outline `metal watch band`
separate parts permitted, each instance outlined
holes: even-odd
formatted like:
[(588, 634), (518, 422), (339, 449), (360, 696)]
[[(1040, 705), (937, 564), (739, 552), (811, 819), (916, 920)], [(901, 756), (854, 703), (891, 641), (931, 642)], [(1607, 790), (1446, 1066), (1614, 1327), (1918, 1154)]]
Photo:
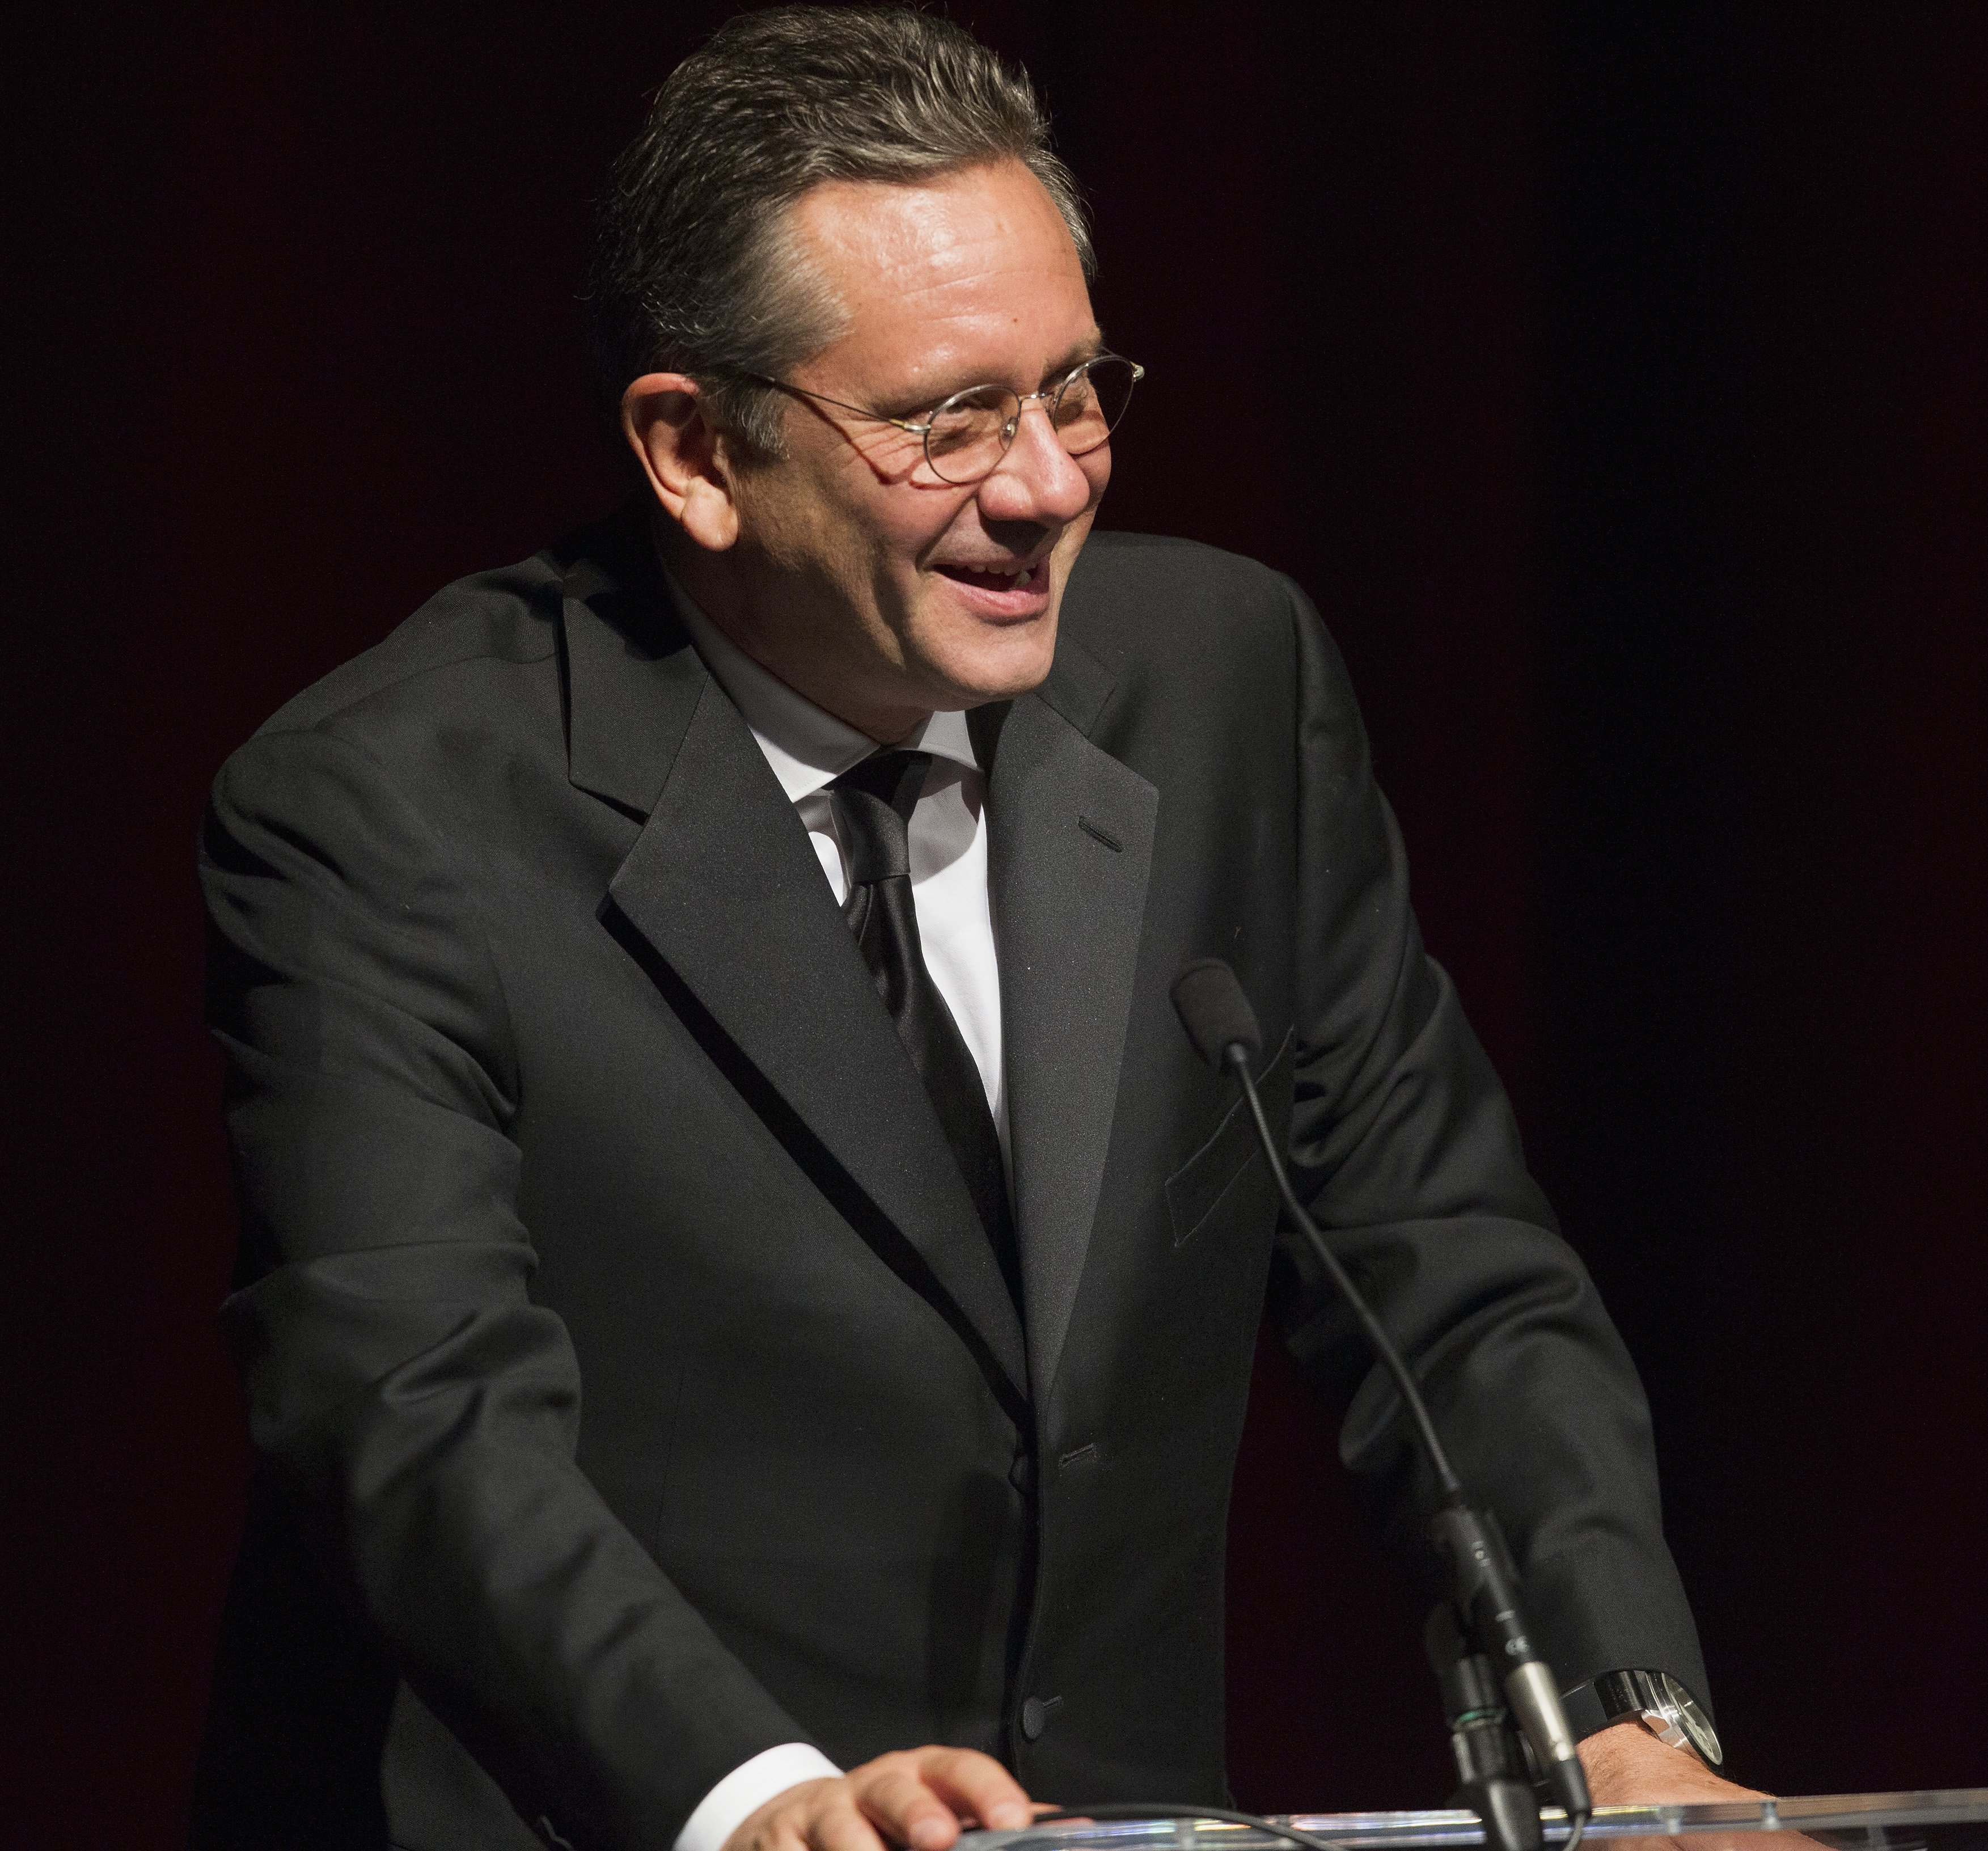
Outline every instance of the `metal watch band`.
[(1670, 1745), (1691, 1748), (1712, 1768), (1723, 1765), (1723, 1751), (1716, 1732), (1700, 1705), (1684, 1686), (1665, 1673), (1644, 1667), (1608, 1671), (1562, 1696), (1569, 1724), (1577, 1738), (1583, 1739), (1623, 1720), (1636, 1720)]

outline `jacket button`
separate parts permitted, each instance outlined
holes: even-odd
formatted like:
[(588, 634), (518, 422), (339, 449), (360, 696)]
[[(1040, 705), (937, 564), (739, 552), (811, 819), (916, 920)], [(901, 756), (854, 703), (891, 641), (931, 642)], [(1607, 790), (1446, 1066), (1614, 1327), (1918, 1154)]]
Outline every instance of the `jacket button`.
[(1031, 1696), (1023, 1702), (1020, 1713), (1020, 1727), (1024, 1738), (1031, 1743), (1039, 1740), (1046, 1729), (1050, 1711), (1062, 1701), (1060, 1697), (1046, 1700)]
[(1033, 1487), (1034, 1476), (1034, 1465), (1033, 1456), (1025, 1450), (1016, 1453), (1008, 1477), (1012, 1487), (1019, 1494), (1026, 1497)]

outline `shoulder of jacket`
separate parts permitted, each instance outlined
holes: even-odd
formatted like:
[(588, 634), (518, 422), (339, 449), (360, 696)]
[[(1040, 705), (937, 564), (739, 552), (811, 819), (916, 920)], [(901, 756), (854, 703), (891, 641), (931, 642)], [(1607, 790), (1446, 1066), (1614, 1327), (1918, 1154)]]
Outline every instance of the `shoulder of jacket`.
[(1257, 561), (1199, 542), (1154, 536), (1105, 532), (1092, 535), (1073, 571), (1064, 609), (1073, 632), (1090, 645), (1113, 655), (1128, 647), (1143, 653), (1176, 644), (1195, 655), (1218, 639), (1227, 648), (1253, 640), (1280, 651), (1289, 649), (1294, 610), (1304, 606), (1303, 594), (1288, 577)]
[(471, 699), (477, 665), (486, 664), (532, 667), (553, 658), (563, 575), (549, 550), (511, 566), (468, 576), (442, 588), (375, 645), (350, 659), (287, 702), (257, 730), (256, 738), (314, 730), (399, 703), (395, 699), (420, 682), (420, 705), (432, 712), (446, 710), (455, 692)]
[(1291, 582), (1281, 573), (1255, 560), (1205, 543), (1185, 538), (1114, 531), (1097, 531), (1089, 536), (1074, 572), (1114, 585), (1163, 586), (1245, 596), (1281, 595)]

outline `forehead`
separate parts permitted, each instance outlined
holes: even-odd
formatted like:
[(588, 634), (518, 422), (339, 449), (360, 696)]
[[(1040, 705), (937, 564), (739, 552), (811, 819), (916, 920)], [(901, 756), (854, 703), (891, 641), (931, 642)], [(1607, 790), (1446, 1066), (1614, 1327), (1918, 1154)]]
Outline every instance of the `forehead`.
[(802, 197), (792, 210), (800, 244), (847, 312), (844, 331), (803, 371), (813, 378), (895, 393), (1011, 378), (1033, 388), (1040, 367), (1067, 354), (1096, 332), (1080, 262), (1067, 228), (1046, 191), (1019, 161), (1002, 161), (910, 185), (870, 181), (823, 181)]

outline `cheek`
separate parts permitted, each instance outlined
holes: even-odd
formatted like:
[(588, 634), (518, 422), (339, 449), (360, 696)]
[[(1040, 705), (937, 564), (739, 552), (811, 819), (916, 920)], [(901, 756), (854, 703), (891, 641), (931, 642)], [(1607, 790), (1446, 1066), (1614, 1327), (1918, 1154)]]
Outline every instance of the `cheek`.
[(956, 505), (934, 498), (928, 499), (915, 491), (907, 491), (877, 510), (871, 526), (877, 553), (888, 561), (894, 571), (915, 575), (925, 560), (955, 526), (958, 512)]
[(866, 473), (860, 480), (842, 480), (823, 503), (825, 544), (871, 583), (908, 584), (918, 577), (920, 566), (960, 518), (966, 497), (958, 492), (936, 492), (903, 482), (879, 482)]
[(975, 520), (971, 492), (950, 489), (944, 492), (903, 486), (866, 511), (865, 535), (878, 577), (900, 587), (905, 597), (916, 598), (926, 580), (925, 562), (941, 552), (949, 536), (971, 530)]
[(754, 549), (779, 573), (797, 575), (806, 572), (810, 562), (822, 557), (824, 536), (832, 530), (832, 523), (825, 519), (818, 489), (789, 463), (768, 465), (761, 474), (742, 480), (736, 492), (742, 533)]

